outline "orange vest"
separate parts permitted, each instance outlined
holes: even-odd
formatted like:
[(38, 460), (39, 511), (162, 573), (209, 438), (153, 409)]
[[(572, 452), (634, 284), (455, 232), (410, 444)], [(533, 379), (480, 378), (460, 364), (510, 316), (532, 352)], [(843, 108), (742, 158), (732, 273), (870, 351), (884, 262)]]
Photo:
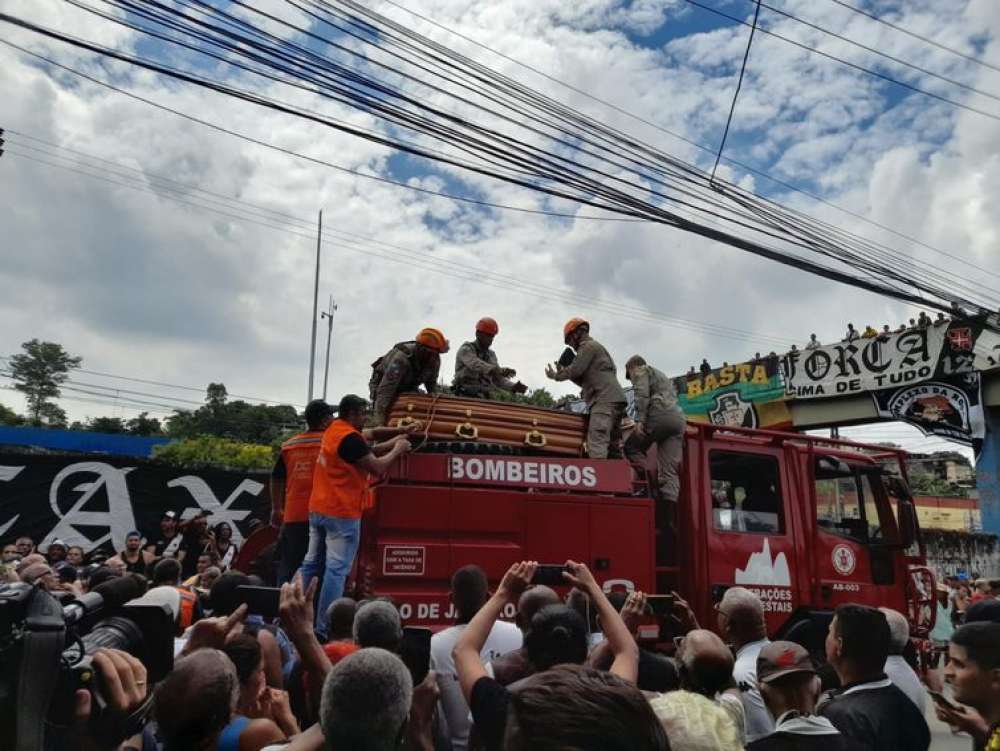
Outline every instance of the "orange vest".
[(179, 630), (182, 632), (194, 622), (194, 612), (197, 601), (197, 596), (189, 590), (181, 586), (173, 587), (180, 594), (178, 618), (177, 616)]
[(294, 436), (281, 446), (281, 455), (286, 469), (285, 492), (285, 502), (283, 520), (287, 522), (308, 522), (309, 504), (316, 462), (319, 455), (323, 431), (308, 431)]
[(342, 441), (351, 434), (362, 435), (349, 423), (338, 418), (332, 422), (323, 435), (320, 452), (316, 464), (309, 506), (309, 511), (336, 518), (358, 519), (372, 504), (367, 473), (342, 459), (337, 452)]

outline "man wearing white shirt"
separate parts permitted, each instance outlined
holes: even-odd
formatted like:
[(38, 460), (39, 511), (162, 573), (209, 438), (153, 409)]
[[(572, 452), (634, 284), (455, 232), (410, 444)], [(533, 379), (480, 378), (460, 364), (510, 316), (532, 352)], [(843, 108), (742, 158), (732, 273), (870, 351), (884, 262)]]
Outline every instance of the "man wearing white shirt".
[(923, 716), (926, 710), (926, 691), (912, 667), (908, 664), (902, 655), (909, 641), (909, 624), (904, 615), (898, 611), (888, 608), (882, 607), (878, 609), (885, 615), (890, 631), (890, 653), (885, 662), (884, 671), (889, 680), (907, 696), (917, 707)]
[(774, 721), (767, 709), (759, 689), (756, 672), (758, 655), (763, 647), (770, 643), (767, 637), (763, 603), (754, 593), (742, 587), (731, 587), (725, 593), (721, 601), (716, 607), (718, 615), (718, 627), (725, 640), (732, 645), (736, 657), (733, 673), (734, 679), (740, 690), (746, 716), (746, 742), (751, 742), (774, 731)]
[[(431, 667), (436, 673), (440, 695), (440, 706), (445, 718), (454, 751), (463, 751), (467, 748), (471, 722), (468, 706), (463, 696), (456, 672), (452, 652), (460, 636), (469, 622), (489, 598), (488, 584), (485, 572), (476, 565), (468, 565), (456, 571), (452, 578), (450, 597), (456, 613), (456, 624), (434, 635), (431, 640)], [(484, 665), (506, 653), (519, 649), (522, 645), (522, 633), (516, 625), (498, 620), (493, 626), (479, 655)]]

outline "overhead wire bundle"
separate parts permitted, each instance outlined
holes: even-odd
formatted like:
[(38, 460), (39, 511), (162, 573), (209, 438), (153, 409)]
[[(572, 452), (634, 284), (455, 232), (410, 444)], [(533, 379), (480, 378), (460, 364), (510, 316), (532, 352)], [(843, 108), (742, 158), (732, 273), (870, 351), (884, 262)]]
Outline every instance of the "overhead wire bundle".
[[(171, 4), (150, 0), (64, 0), (70, 4), (141, 33), (160, 44), (142, 46), (151, 56), (126, 52), (3, 13), (0, 19), (53, 39), (243, 101), (300, 118), (444, 166), (545, 194), (558, 208), (565, 201), (592, 207), (620, 217), (659, 223), (714, 240), (762, 257), (843, 283), (927, 307), (996, 308), (997, 296), (988, 286), (821, 221), (716, 177), (695, 166), (511, 79), (352, 0), (285, 0), (292, 18), (271, 14), (240, 0), (231, 0), (224, 9), (203, 0), (178, 0)], [(371, 116), (379, 128), (366, 128), (300, 104), (303, 92)], [(289, 90), (285, 98), (268, 95), (284, 86)]]

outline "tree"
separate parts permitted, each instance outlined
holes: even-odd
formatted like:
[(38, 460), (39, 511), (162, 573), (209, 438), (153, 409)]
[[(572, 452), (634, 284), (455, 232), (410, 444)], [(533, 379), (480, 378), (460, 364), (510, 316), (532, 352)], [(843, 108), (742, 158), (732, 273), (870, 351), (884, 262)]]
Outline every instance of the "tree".
[(97, 417), (90, 419), (87, 425), (87, 429), (94, 432), (99, 432), (113, 434), (117, 434), (124, 433), (126, 429), (124, 419), (116, 417)]
[(210, 384), (207, 390), (206, 405), (193, 411), (179, 410), (166, 419), (166, 432), (172, 438), (185, 439), (206, 435), (223, 437), (248, 443), (269, 445), (290, 430), (298, 429), (302, 424), (303, 420), (292, 405), (254, 405), (242, 400), (228, 401), (225, 386), (221, 384)]
[(127, 421), (126, 426), (126, 430), (129, 434), (143, 436), (160, 435), (164, 432), (159, 418), (150, 418), (147, 412), (142, 412), (138, 416)]
[(68, 377), (70, 371), (81, 366), (82, 358), (69, 355), (60, 344), (52, 342), (41, 342), (36, 338), (21, 344), (24, 354), (16, 354), (10, 358), (10, 368), (16, 389), (25, 394), (31, 424), (38, 426), (45, 424), (52, 426), (65, 425), (67, 416), (52, 400), (60, 396), (60, 386)]
[(497, 390), (492, 394), (492, 398), (498, 401), (504, 401), (517, 403), (546, 408), (553, 408), (556, 404), (556, 400), (546, 388), (537, 388), (526, 394), (516, 394)]

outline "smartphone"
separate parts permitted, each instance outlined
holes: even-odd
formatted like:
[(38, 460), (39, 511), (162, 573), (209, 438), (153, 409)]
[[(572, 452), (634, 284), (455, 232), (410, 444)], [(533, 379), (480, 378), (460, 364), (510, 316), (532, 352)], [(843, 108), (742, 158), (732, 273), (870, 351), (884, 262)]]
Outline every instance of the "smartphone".
[(561, 564), (539, 564), (534, 573), (531, 583), (537, 585), (555, 586), (560, 585), (566, 585), (567, 581), (563, 576), (563, 572), (567, 571), (566, 566)]
[(400, 646), (400, 658), (410, 671), (414, 687), (425, 681), (430, 668), (430, 649), (432, 632), (429, 628), (407, 626), (403, 630), (403, 635)]
[(670, 594), (664, 595), (646, 595), (647, 602), (654, 615), (659, 616), (667, 616), (671, 614), (674, 606), (675, 600), (674, 596)]
[(942, 694), (942, 693), (928, 689), (929, 694), (935, 703), (947, 709), (954, 711), (960, 711), (959, 707)]
[(247, 604), (249, 613), (267, 618), (274, 618), (278, 616), (280, 597), (280, 588), (243, 585), (236, 588), (237, 604)]

